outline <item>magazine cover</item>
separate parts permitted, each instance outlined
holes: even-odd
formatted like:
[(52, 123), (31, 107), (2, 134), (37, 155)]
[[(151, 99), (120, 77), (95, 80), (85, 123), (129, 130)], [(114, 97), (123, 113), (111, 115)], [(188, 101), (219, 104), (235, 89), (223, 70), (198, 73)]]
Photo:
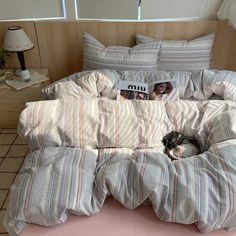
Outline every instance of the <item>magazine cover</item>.
[(129, 81), (124, 81), (120, 80), (118, 84), (118, 87), (120, 91), (120, 97), (124, 99), (135, 99), (144, 100), (148, 100), (149, 94), (148, 85), (145, 83)]
[(148, 100), (152, 100), (173, 101), (178, 101), (179, 99), (179, 95), (178, 82), (177, 80), (165, 81), (161, 81), (155, 82), (149, 85), (145, 83), (132, 81), (124, 81), (120, 80), (118, 83), (118, 88), (120, 91), (120, 98), (123, 99), (131, 99)]

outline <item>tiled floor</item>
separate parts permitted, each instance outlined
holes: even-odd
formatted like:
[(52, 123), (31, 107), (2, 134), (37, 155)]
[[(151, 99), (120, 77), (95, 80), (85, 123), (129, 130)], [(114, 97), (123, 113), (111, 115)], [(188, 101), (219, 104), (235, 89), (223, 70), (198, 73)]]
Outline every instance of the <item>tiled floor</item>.
[(0, 236), (5, 236), (9, 235), (5, 231), (3, 224), (3, 220), (9, 198), (9, 189), (15, 178), (23, 162), (25, 156), (28, 151), (28, 147), (24, 141), (17, 135), (17, 129), (0, 129)]

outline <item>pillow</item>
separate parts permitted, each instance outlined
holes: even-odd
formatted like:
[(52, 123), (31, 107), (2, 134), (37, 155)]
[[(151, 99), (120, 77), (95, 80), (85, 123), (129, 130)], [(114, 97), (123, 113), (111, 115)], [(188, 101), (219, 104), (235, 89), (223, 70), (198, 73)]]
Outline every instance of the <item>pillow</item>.
[(130, 47), (116, 46), (112, 46), (106, 47), (102, 44), (95, 38), (91, 35), (85, 32), (84, 37), (84, 59), (83, 70), (105, 69), (122, 70), (143, 70), (150, 71), (157, 70), (158, 55), (160, 47), (160, 42), (152, 42), (150, 43), (137, 45), (131, 48)]
[[(190, 41), (182, 40), (165, 40), (161, 41), (161, 49), (159, 57), (160, 57), (158, 64), (158, 69), (165, 71), (194, 71), (198, 70), (209, 69), (211, 65), (211, 56), (212, 48), (214, 40), (214, 36), (215, 35), (211, 34), (206, 36), (195, 39)], [(144, 44), (154, 42), (157, 40), (144, 36), (140, 35), (136, 35), (137, 44)]]

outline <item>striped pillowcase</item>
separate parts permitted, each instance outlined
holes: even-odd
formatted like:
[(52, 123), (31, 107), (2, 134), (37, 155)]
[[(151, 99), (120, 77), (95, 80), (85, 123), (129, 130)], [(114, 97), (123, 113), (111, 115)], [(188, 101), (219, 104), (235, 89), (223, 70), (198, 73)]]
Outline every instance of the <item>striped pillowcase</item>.
[[(214, 33), (206, 36), (195, 39), (190, 41), (182, 40), (165, 40), (161, 41), (161, 49), (159, 57), (160, 57), (158, 64), (158, 69), (164, 71), (195, 71), (199, 70), (210, 69), (211, 65), (211, 60), (212, 48), (214, 41)], [(140, 35), (136, 35), (136, 41), (138, 45), (147, 43), (156, 42), (156, 40), (145, 36)]]
[(106, 47), (102, 44), (95, 38), (91, 35), (85, 32), (84, 37), (84, 53), (83, 70), (107, 69), (116, 70), (141, 70), (150, 71), (157, 70), (157, 64), (160, 47), (160, 42), (152, 42), (150, 43), (137, 45), (131, 48), (130, 47), (116, 46), (112, 46)]

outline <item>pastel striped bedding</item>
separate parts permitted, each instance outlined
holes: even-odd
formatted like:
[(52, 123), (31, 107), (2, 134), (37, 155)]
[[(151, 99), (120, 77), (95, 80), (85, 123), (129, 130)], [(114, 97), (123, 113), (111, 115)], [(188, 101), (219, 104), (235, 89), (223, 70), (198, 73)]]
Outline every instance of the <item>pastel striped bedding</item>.
[(212, 93), (222, 97), (226, 100), (231, 100), (236, 101), (236, 73), (232, 71), (227, 71), (223, 70), (217, 71), (219, 70), (209, 70), (204, 74), (206, 75), (203, 81), (203, 91), (206, 96), (211, 96)]
[(100, 99), (84, 99), (82, 96), (77, 98), (71, 98), (59, 100), (54, 100), (31, 103), (29, 103), (26, 109), (22, 112), (18, 127), (20, 132), (26, 139), (30, 146), (31, 150), (42, 149), (46, 147), (55, 147), (59, 146), (72, 147), (78, 147), (86, 149), (111, 148), (113, 147), (128, 148), (148, 148), (160, 146), (163, 135), (171, 131), (172, 126), (168, 119), (167, 115), (165, 111), (165, 107), (162, 102), (152, 101), (124, 100), (116, 101), (104, 98)]
[(87, 71), (74, 74), (59, 81), (55, 82), (44, 89), (43, 88), (42, 94), (44, 99), (61, 99), (69, 97), (74, 97), (83, 96), (90, 98), (107, 97), (115, 100), (120, 96), (116, 86), (119, 80), (142, 82), (152, 85), (156, 82), (173, 80), (178, 81), (179, 87), (179, 95), (180, 99), (189, 99), (206, 100), (215, 95), (222, 99), (236, 101), (236, 72), (223, 70), (203, 70), (194, 72), (180, 71), (120, 71), (120, 72), (113, 70), (97, 70), (93, 71)]
[(85, 32), (84, 37), (84, 47), (83, 54), (84, 52), (83, 63), (83, 70), (107, 69), (120, 70), (146, 70), (148, 71), (157, 70), (158, 53), (160, 49), (160, 42), (154, 42), (148, 43), (144, 45), (137, 45), (133, 47), (114, 46), (110, 46), (106, 47), (101, 43), (97, 39), (91, 35)]
[[(32, 153), (28, 155), (24, 164), (11, 189), (10, 201), (5, 220), (5, 225), (10, 235), (18, 235), (27, 224), (31, 223), (48, 226), (65, 222), (69, 214), (82, 215), (91, 215), (97, 213), (102, 207), (107, 196), (113, 195), (121, 204), (128, 208), (133, 209), (144, 203), (152, 204), (156, 216), (164, 221), (188, 224), (195, 223), (201, 232), (209, 232), (218, 228), (233, 229), (236, 224), (236, 203), (235, 199), (236, 189), (236, 167), (235, 163), (236, 153), (236, 133), (235, 124), (236, 104), (232, 101), (181, 101), (177, 103), (133, 100), (115, 101), (105, 98), (90, 98), (80, 97), (28, 103), (20, 118), (19, 132), (29, 143)], [(173, 128), (182, 132), (186, 135), (193, 134), (199, 134), (204, 145), (201, 154), (173, 162), (164, 154), (161, 138)]]
[(102, 96), (107, 97), (114, 100), (117, 96), (117, 92), (115, 89), (117, 81), (120, 79), (120, 73), (116, 71), (112, 70), (96, 70), (94, 71), (85, 71), (73, 74), (61, 80), (55, 82), (51, 84), (42, 90), (42, 97), (44, 100), (55, 99), (62, 99), (66, 97), (75, 97), (81, 96), (90, 98), (94, 98)]
[(154, 42), (161, 42), (160, 57), (158, 63), (158, 69), (165, 71), (194, 71), (206, 69), (211, 69), (211, 57), (212, 49), (214, 41), (214, 35), (212, 34), (206, 36), (200, 37), (190, 41), (184, 40), (158, 40), (138, 34), (136, 37), (136, 41), (138, 45), (143, 44)]

